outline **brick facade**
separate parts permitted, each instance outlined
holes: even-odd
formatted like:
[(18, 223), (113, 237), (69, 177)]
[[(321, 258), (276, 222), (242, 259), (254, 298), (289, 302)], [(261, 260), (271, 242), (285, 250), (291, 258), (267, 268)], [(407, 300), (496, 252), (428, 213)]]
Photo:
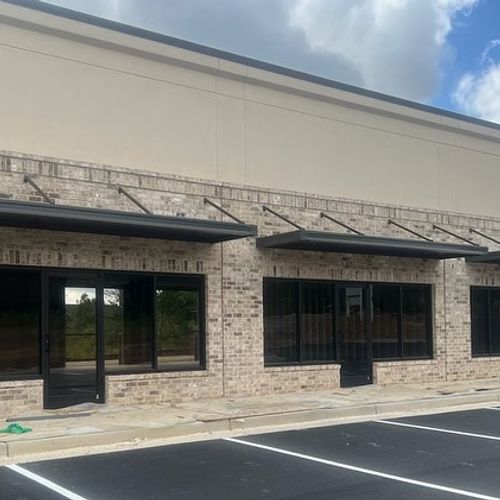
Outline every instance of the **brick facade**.
[[(234, 396), (335, 388), (339, 386), (339, 365), (324, 365), (264, 368), (263, 359), (262, 277), (295, 277), (332, 280), (431, 284), (433, 288), (433, 327), (434, 359), (418, 361), (378, 362), (374, 364), (374, 381), (379, 384), (416, 383), (500, 376), (500, 358), (471, 358), (469, 286), (473, 285), (500, 286), (500, 266), (466, 264), (463, 259), (441, 261), (297, 251), (257, 250), (254, 238), (213, 245), (24, 229), (0, 228), (0, 264), (88, 269), (196, 273), (206, 275), (207, 371), (106, 376), (107, 401), (112, 404), (135, 404), (175, 401), (209, 397)], [(218, 219), (225, 217), (202, 201), (205, 196), (217, 202), (243, 221), (258, 225), (260, 236), (290, 229), (288, 225), (261, 209), (264, 203), (308, 229), (339, 231), (333, 223), (319, 217), (320, 211), (325, 211), (368, 234), (402, 237), (409, 236), (386, 222), (391, 218), (437, 240), (455, 242), (452, 238), (432, 231), (432, 224), (436, 223), (465, 236), (471, 226), (500, 239), (500, 219), (384, 205), (364, 202), (261, 189), (89, 164), (1, 152), (0, 157), (0, 197), (21, 200), (40, 200), (29, 185), (23, 183), (24, 174), (34, 174), (40, 186), (61, 204), (137, 211), (136, 207), (118, 193), (114, 185), (123, 185), (156, 214)], [(37, 381), (0, 382), (0, 415), (42, 406), (42, 383)]]

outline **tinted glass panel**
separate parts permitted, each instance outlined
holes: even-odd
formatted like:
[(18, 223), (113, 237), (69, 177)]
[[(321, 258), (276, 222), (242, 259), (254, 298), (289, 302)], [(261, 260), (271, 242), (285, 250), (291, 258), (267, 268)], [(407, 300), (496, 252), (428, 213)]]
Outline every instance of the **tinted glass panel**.
[(333, 328), (333, 292), (332, 285), (325, 283), (303, 283), (301, 287), (302, 325), (302, 361), (331, 361), (335, 359), (335, 354)]
[(491, 354), (500, 354), (500, 290), (496, 289), (490, 291), (490, 314), (491, 348)]
[(400, 286), (382, 286), (374, 285), (372, 297), (373, 318), (372, 329), (372, 345), (374, 358), (396, 358), (401, 356), (398, 334), (398, 319), (400, 299)]
[(149, 276), (116, 274), (104, 276), (104, 324), (105, 346), (105, 366), (107, 371), (120, 371), (127, 370), (148, 369), (152, 367), (153, 300), (153, 278)]
[(475, 289), (474, 287), (471, 291), (471, 317), (472, 339), (472, 353), (476, 355), (489, 353), (489, 314), (488, 310), (489, 306), (488, 295), (488, 290), (482, 289)]
[(51, 276), (49, 280), (49, 309), (48, 313), (49, 357), (48, 392), (49, 407), (55, 408), (86, 401), (91, 401), (95, 399), (97, 391), (97, 309), (95, 279), (80, 277), (65, 277)]
[(40, 279), (39, 272), (12, 270), (0, 270), (0, 375), (17, 374), (36, 374), (40, 372), (39, 359)]
[(430, 309), (430, 288), (424, 287), (408, 287), (402, 286), (402, 329), (403, 351), (403, 357), (424, 357), (430, 355), (430, 344), (428, 347), (427, 335), (429, 320), (428, 316)]
[(200, 350), (199, 346), (200, 334), (200, 293), (198, 289), (189, 289), (185, 290), (162, 288), (156, 288), (156, 321), (157, 361), (159, 369), (172, 368), (196, 367), (200, 365)]
[(297, 316), (298, 312), (297, 293), (297, 283), (288, 281), (276, 281), (264, 280), (264, 350), (265, 362), (269, 364), (298, 361), (297, 328)]
[(338, 320), (339, 325), (340, 351), (340, 359), (345, 362), (349, 361), (358, 362), (367, 360), (369, 356), (366, 333), (365, 322), (365, 294), (363, 288), (352, 286), (341, 286), (339, 290), (339, 306), (340, 314)]

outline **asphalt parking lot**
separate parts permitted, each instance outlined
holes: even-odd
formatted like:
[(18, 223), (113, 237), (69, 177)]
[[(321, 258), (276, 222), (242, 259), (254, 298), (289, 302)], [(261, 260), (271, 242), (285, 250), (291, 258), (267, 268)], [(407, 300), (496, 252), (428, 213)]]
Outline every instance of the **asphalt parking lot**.
[(0, 467), (0, 498), (12, 500), (50, 499), (97, 500), (106, 499), (351, 499), (452, 499), (463, 498), (500, 499), (500, 408), (467, 411), (272, 433), (158, 447)]

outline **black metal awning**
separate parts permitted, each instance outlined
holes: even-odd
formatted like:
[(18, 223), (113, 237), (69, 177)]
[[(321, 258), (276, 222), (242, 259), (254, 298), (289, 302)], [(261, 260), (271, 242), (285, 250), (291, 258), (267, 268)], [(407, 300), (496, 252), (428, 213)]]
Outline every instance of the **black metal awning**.
[(351, 234), (344, 234), (318, 231), (297, 230), (289, 232), (282, 233), (271, 236), (257, 238), (257, 247), (264, 248), (349, 253), (388, 256), (421, 258), (426, 259), (444, 259), (487, 255), (487, 247), (465, 244), (455, 244), (407, 239)]
[(240, 223), (166, 216), (101, 209), (7, 200), (0, 200), (0, 226), (98, 234), (186, 241), (209, 243), (215, 243), (257, 235), (257, 226)]
[(467, 257), (466, 262), (471, 263), (475, 263), (496, 264), (500, 264), (500, 251), (493, 251), (482, 255), (476, 256)]

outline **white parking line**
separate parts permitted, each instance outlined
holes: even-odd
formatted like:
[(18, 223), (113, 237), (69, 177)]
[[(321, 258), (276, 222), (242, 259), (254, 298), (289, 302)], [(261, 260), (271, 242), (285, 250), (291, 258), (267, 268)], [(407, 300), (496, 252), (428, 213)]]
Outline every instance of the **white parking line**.
[(489, 407), (485, 409), (492, 410), (500, 411), (500, 407)]
[(375, 420), (372, 422), (389, 425), (401, 427), (411, 428), (423, 430), (443, 433), (463, 436), (489, 440), (500, 441), (500, 437), (496, 436), (480, 434), (459, 431), (448, 429), (438, 428), (406, 423), (390, 421), (386, 420)]
[(460, 495), (471, 498), (486, 500), (500, 500), (500, 497), (495, 497), (473, 492), (422, 481), (415, 480), (408, 478), (351, 465), (337, 462), (316, 457), (283, 449), (259, 444), (234, 438), (224, 438), (224, 440), (243, 445), (257, 448), (272, 452), (286, 455), (327, 465), (342, 469), (361, 473), (382, 478), (413, 485), (454, 494)]
[(38, 483), (70, 500), (87, 500), (86, 498), (79, 495), (70, 491), (63, 487), (39, 475), (29, 471), (26, 469), (17, 465), (6, 465), (5, 467), (26, 477)]

